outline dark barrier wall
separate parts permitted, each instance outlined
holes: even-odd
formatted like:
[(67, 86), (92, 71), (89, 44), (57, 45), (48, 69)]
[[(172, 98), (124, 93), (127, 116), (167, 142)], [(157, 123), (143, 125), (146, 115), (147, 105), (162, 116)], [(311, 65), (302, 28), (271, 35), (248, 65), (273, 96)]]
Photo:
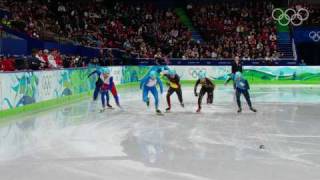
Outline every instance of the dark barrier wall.
[(320, 43), (320, 27), (295, 27), (293, 30), (293, 37), (295, 41), (296, 44), (303, 43)]
[(320, 27), (295, 27), (293, 30), (293, 37), (295, 41), (298, 57), (300, 60), (304, 60), (305, 63), (309, 65), (319, 65), (320, 63)]
[(0, 39), (0, 54), (9, 55), (23, 55), (27, 54), (27, 41), (22, 39), (15, 39), (7, 38), (4, 38)]
[(304, 60), (304, 62), (308, 65), (320, 65), (320, 43), (314, 44), (316, 43), (299, 43), (297, 46), (297, 48), (300, 59)]

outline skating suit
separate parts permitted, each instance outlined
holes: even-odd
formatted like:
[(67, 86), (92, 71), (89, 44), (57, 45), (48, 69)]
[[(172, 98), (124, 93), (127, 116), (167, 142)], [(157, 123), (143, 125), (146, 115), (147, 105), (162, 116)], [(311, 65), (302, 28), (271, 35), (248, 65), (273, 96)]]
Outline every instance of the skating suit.
[(166, 98), (167, 102), (169, 108), (171, 108), (171, 101), (170, 96), (175, 92), (177, 94), (180, 104), (184, 103), (183, 102), (181, 86), (180, 82), (180, 78), (177, 74), (173, 77), (167, 74), (163, 75), (168, 78), (169, 82), (168, 81), (169, 88), (167, 92)]
[(251, 99), (250, 98), (249, 89), (250, 89), (248, 81), (244, 79), (239, 79), (241, 80), (237, 80), (235, 81), (236, 93), (236, 97), (238, 108), (241, 109), (241, 102), (240, 98), (241, 94), (243, 94), (250, 108), (251, 107), (252, 107)]
[(157, 110), (159, 106), (159, 102), (158, 91), (156, 87), (159, 83), (160, 89), (161, 94), (163, 91), (163, 85), (160, 79), (161, 78), (155, 77), (157, 78), (153, 79), (151, 77), (147, 77), (143, 79), (142, 78), (140, 85), (141, 90), (142, 88), (143, 94), (143, 101), (145, 102), (149, 102), (148, 94), (149, 92), (149, 90), (154, 97), (155, 103), (155, 107)]
[(101, 87), (101, 93), (105, 92), (106, 94), (107, 92), (107, 99), (109, 95), (108, 96), (108, 91), (112, 91), (111, 92), (114, 97), (115, 101), (118, 106), (120, 105), (119, 100), (119, 98), (117, 92), (116, 87), (114, 83), (113, 78), (112, 76), (107, 77), (109, 78), (104, 78), (104, 75), (102, 74), (101, 73), (100, 77), (103, 83)]
[(202, 99), (205, 94), (207, 93), (207, 104), (212, 104), (213, 102), (213, 93), (215, 86), (211, 81), (209, 78), (206, 78), (203, 80), (198, 79), (195, 85), (194, 90), (195, 95), (197, 95), (197, 88), (200, 83), (201, 85), (201, 87), (198, 100), (198, 107), (201, 108)]
[(101, 73), (99, 70), (96, 70), (94, 71), (88, 75), (88, 78), (95, 74), (96, 74), (98, 78), (97, 79), (96, 83), (95, 84), (95, 88), (93, 96), (93, 100), (97, 100), (99, 92), (100, 92), (101, 86), (103, 83), (100, 77)]

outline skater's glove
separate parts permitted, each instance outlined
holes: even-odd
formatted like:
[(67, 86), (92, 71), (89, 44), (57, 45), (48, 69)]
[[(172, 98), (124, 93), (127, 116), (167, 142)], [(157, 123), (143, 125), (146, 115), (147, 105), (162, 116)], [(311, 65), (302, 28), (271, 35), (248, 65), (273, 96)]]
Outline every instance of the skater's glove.
[(195, 93), (196, 98), (198, 95), (198, 93)]

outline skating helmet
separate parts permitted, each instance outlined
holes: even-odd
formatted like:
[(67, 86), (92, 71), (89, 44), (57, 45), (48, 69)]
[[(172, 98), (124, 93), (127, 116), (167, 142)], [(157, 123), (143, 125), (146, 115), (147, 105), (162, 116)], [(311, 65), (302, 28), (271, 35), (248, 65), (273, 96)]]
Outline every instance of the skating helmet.
[(102, 72), (106, 74), (110, 74), (110, 69), (108, 68), (104, 68), (103, 67)]
[(152, 78), (156, 78), (157, 74), (156, 71), (151, 71), (149, 74), (150, 77)]
[(170, 74), (168, 75), (174, 76), (176, 73), (176, 71), (172, 69), (170, 69), (168, 73)]
[(205, 79), (206, 77), (206, 73), (204, 71), (200, 71), (198, 75), (199, 79)]
[(235, 75), (235, 79), (240, 79), (238, 78), (242, 79), (243, 77), (242, 78), (242, 73), (240, 72), (236, 72)]

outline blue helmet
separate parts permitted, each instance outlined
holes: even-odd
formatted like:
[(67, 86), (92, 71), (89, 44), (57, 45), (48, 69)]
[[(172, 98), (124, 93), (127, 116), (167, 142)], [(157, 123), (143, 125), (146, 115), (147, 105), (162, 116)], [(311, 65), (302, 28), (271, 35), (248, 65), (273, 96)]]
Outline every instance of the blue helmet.
[(109, 74), (110, 74), (110, 69), (108, 68), (102, 68), (102, 73)]
[(170, 69), (168, 73), (170, 74), (168, 75), (175, 75), (176, 73), (176, 71), (172, 69)]
[(149, 75), (151, 78), (155, 78), (157, 75), (156, 71), (151, 71), (149, 74)]
[(235, 79), (239, 79), (237, 78), (243, 79), (242, 73), (238, 71), (238, 72), (235, 73)]
[(198, 75), (199, 79), (203, 79), (206, 78), (206, 73), (204, 71), (200, 71)]

